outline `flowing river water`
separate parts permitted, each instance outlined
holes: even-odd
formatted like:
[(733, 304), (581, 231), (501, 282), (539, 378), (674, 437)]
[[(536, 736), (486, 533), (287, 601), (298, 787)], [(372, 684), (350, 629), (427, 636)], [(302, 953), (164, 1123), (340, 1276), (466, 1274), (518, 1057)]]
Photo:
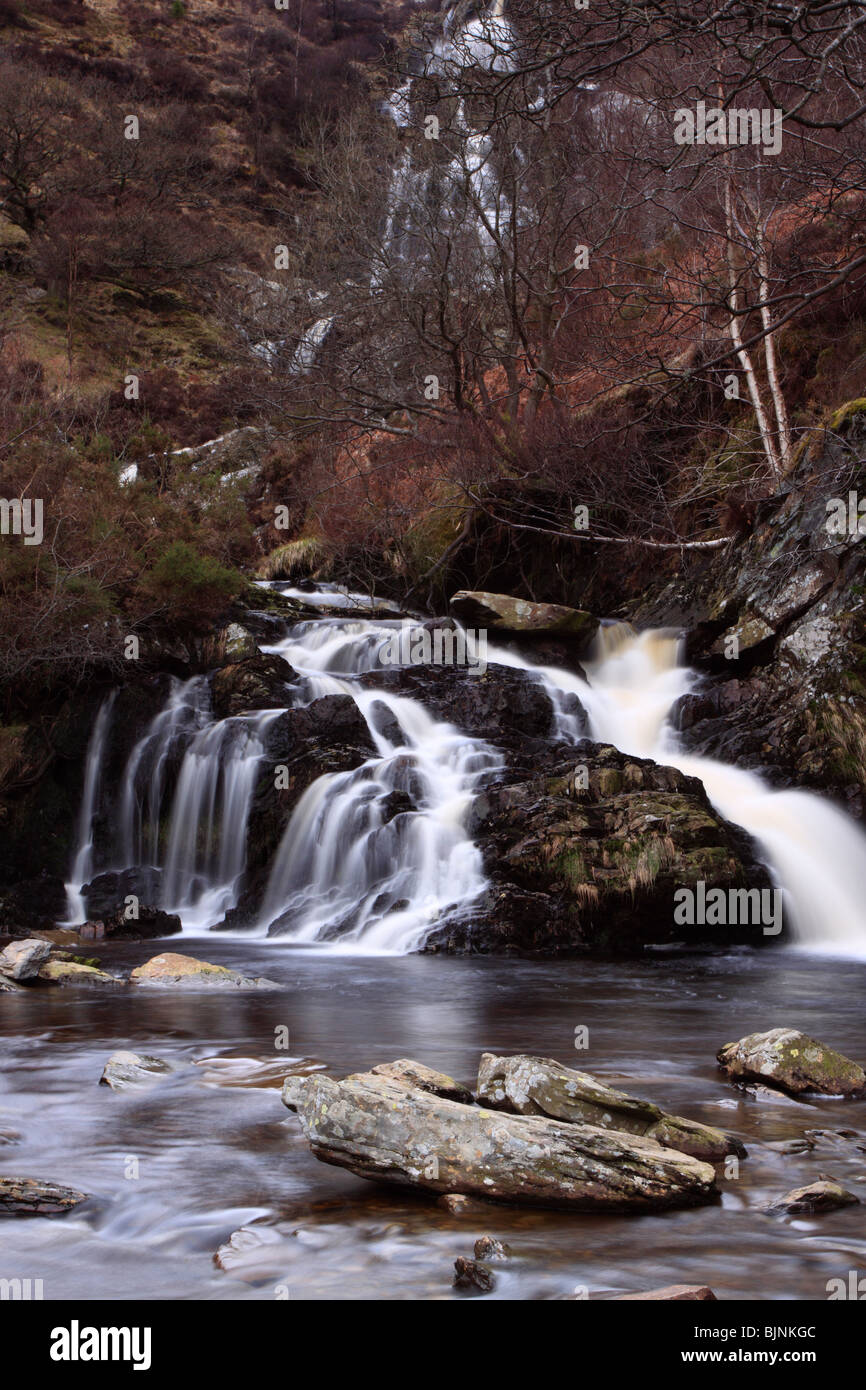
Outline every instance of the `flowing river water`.
[[(710, 1283), (721, 1297), (824, 1299), (827, 1281), (866, 1265), (862, 1206), (811, 1218), (772, 1218), (762, 1210), (771, 1199), (826, 1172), (865, 1198), (866, 1102), (759, 1100), (732, 1090), (715, 1068), (718, 1047), (748, 1032), (793, 1025), (862, 1060), (863, 917), (856, 896), (866, 862), (860, 829), (821, 799), (801, 792), (771, 792), (756, 775), (679, 752), (667, 716), (695, 678), (679, 665), (673, 636), (604, 628), (587, 679), (491, 647), (490, 663), (526, 667), (554, 703), (558, 738), (580, 744), (576, 694), (588, 714), (591, 735), (700, 776), (717, 807), (755, 834), (786, 897), (800, 948), (660, 953), (638, 961), (521, 961), (413, 955), (438, 916), (470, 903), (485, 887), (481, 856), (463, 827), (473, 793), (502, 766), (498, 750), (431, 716), (422, 703), (357, 681), (375, 669), (399, 619), (352, 615), (298, 624), (273, 646), (299, 673), (286, 690), (286, 708), (338, 692), (354, 696), (377, 748), (361, 769), (318, 779), (297, 805), (273, 865), (258, 923), (248, 934), (202, 936), (242, 891), (245, 817), (274, 710), (216, 721), (202, 677), (177, 687), (130, 755), (111, 846), (94, 846), (93, 817), (100, 798), (102, 746), (113, 715), (109, 698), (94, 724), (69, 893), (72, 915), (97, 860), (159, 872), (164, 904), (182, 912), (186, 939), (166, 944), (281, 984), (279, 993), (31, 991), (3, 998), (5, 1057), (0, 1094), (0, 1156), (6, 1171), (51, 1178), (92, 1194), (89, 1202), (64, 1219), (5, 1222), (0, 1277), (42, 1279), (46, 1298), (450, 1298), (453, 1261), (486, 1232), (507, 1240), (514, 1254), (493, 1297), (566, 1298), (685, 1282)], [(419, 1198), (384, 1190), (313, 1160), (296, 1119), (281, 1108), (278, 1086), (288, 1070), (320, 1066), (339, 1076), (408, 1055), (472, 1083), (482, 1050), (550, 1055), (673, 1110), (732, 1130), (750, 1151), (716, 1205), (649, 1217), (591, 1216), (504, 1208), (456, 1217)], [(118, 1047), (157, 1054), (178, 1070), (147, 1092), (115, 1093), (97, 1085), (106, 1057)], [(99, 946), (108, 969), (131, 967), (155, 954), (153, 943)], [(388, 822), (380, 811), (384, 797), (411, 784), (417, 810)], [(589, 1029), (589, 1050), (575, 1051), (575, 1029)]]

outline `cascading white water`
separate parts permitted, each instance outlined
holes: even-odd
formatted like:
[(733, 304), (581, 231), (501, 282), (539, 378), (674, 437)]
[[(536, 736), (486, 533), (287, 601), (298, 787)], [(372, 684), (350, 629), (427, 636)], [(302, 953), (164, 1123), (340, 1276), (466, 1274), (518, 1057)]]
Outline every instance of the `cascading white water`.
[(534, 667), (508, 652), (490, 650), (488, 660), (535, 671), (555, 706), (560, 737), (572, 742), (582, 734), (573, 714), (563, 713), (563, 696), (577, 695), (587, 711), (592, 738), (626, 752), (677, 768), (704, 783), (710, 801), (727, 820), (744, 828), (762, 847), (769, 866), (784, 894), (786, 915), (799, 945), (832, 954), (866, 956), (866, 914), (862, 899), (866, 870), (866, 837), (855, 822), (820, 796), (796, 790), (773, 791), (759, 775), (712, 759), (690, 755), (680, 749), (668, 719), (675, 701), (695, 686), (696, 674), (680, 664), (678, 637), (664, 631), (635, 632), (625, 624), (601, 628), (593, 660), (585, 665), (588, 683), (572, 673), (549, 667)]
[(67, 900), (67, 925), (81, 925), (86, 919), (85, 903), (80, 890), (89, 880), (92, 872), (94, 842), (93, 823), (96, 810), (111, 714), (117, 693), (113, 690), (104, 700), (97, 714), (86, 755), (83, 791), (77, 826), (76, 845), (69, 881), (65, 884)]
[[(280, 708), (214, 720), (206, 677), (173, 684), (168, 700), (131, 753), (123, 775), (114, 850), (95, 855), (93, 828), (99, 801), (114, 695), (101, 705), (88, 748), (76, 851), (67, 887), (70, 923), (84, 921), (83, 888), (98, 864), (151, 869), (155, 873), (157, 905), (179, 913), (188, 932), (211, 927), (238, 901), (251, 803), (269, 724), (285, 711), (332, 694), (350, 695), (366, 722), (377, 753), (353, 770), (319, 777), (296, 805), (274, 860), (257, 927), (289, 943), (326, 945), (344, 951), (408, 952), (421, 947), (437, 921), (475, 903), (486, 884), (481, 854), (465, 831), (466, 813), (477, 790), (503, 766), (497, 750), (431, 715), (420, 701), (358, 680), (359, 675), (381, 671), (401, 619), (353, 616), (298, 623), (270, 651), (283, 656), (299, 675)], [(824, 799), (802, 791), (773, 791), (757, 774), (683, 752), (668, 721), (676, 700), (695, 686), (697, 676), (679, 663), (679, 639), (666, 631), (635, 632), (624, 623), (603, 627), (585, 677), (555, 667), (538, 667), (507, 649), (488, 648), (487, 662), (522, 669), (541, 683), (553, 705), (557, 738), (576, 744), (586, 736), (699, 777), (720, 814), (754, 836), (786, 898), (786, 916), (800, 944), (845, 955), (866, 955), (866, 917), (859, 904), (866, 867), (866, 837), (855, 823)], [(298, 596), (363, 611), (371, 602), (340, 590)]]
[[(461, 134), (460, 154), (434, 172), (430, 167), (418, 166), (408, 145), (394, 166), (389, 187), (382, 240), (383, 264), (374, 269), (372, 284), (375, 290), (382, 282), (394, 262), (411, 263), (425, 253), (431, 197), (435, 200), (440, 218), (452, 236), (458, 226), (470, 231), (477, 241), (479, 275), (488, 278), (487, 255), (501, 237), (510, 214), (510, 204), (492, 166), (494, 151), (489, 131), (472, 129), (465, 100), (459, 99), (450, 126), (452, 134)], [(502, 73), (512, 68), (517, 36), (506, 16), (504, 0), (493, 0), (458, 25), (456, 5), (447, 10), (441, 35), (433, 42), (423, 64), (424, 76), (435, 80), (443, 92), (458, 92), (461, 76), (468, 70)], [(381, 109), (402, 129), (408, 125), (412, 114), (414, 78), (410, 77), (383, 102)]]
[(183, 682), (174, 681), (165, 705), (133, 747), (120, 778), (120, 798), (112, 843), (102, 846), (97, 865), (92, 828), (116, 691), (105, 700), (97, 717), (88, 752), (75, 858), (67, 887), (69, 925), (86, 921), (86, 900), (81, 890), (96, 873), (140, 868), (148, 885), (148, 904), (180, 915), (185, 932), (198, 932), (215, 924), (235, 905), (245, 864), (246, 827), (267, 725), (283, 713), (282, 707), (215, 721), (211, 713), (207, 679), (199, 676)]
[(237, 892), (245, 864), (246, 830), (258, 766), (264, 751), (264, 731), (283, 711), (278, 709), (216, 721), (198, 732), (183, 757), (170, 814), (160, 895), (164, 908), (181, 916), (185, 931), (200, 931), (212, 925), (237, 903)]
[(463, 822), (476, 789), (501, 766), (501, 756), (483, 742), (460, 733), (453, 725), (432, 718), (418, 700), (360, 686), (349, 677), (383, 668), (378, 657), (400, 624), (390, 621), (332, 621), (300, 624), (274, 650), (286, 658), (303, 678), (302, 699), (337, 693), (352, 695), (368, 726), (378, 754), (353, 771), (321, 777), (306, 791), (295, 809), (277, 853), (260, 916), (260, 928), (292, 942), (329, 942), (335, 949), (405, 953), (419, 948), (437, 920), (475, 901), (486, 885), (480, 852), (466, 834)]

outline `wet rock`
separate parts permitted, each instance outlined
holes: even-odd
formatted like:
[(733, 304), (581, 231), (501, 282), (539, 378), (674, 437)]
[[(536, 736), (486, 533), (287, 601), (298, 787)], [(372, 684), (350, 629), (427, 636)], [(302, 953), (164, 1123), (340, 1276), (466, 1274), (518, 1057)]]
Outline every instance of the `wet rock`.
[(32, 1215), (36, 1216), (64, 1214), (87, 1199), (87, 1195), (74, 1189), (40, 1179), (0, 1176), (0, 1215)]
[(240, 989), (280, 989), (281, 985), (262, 977), (247, 977), (231, 969), (175, 953), (163, 953), (131, 971), (130, 981), (140, 987), (209, 988)]
[(866, 1073), (859, 1065), (805, 1034), (794, 1029), (777, 1028), (767, 1032), (748, 1035), (737, 1042), (725, 1045), (717, 1054), (720, 1067), (733, 1080), (760, 1081), (794, 1095), (810, 1093), (834, 1096), (862, 1096), (866, 1090)]
[(235, 661), (215, 672), (212, 682), (212, 698), (214, 712), (218, 718), (225, 718), (252, 710), (284, 708), (290, 699), (286, 687), (297, 681), (297, 674), (283, 658), (275, 654), (260, 654)]
[(617, 1301), (716, 1301), (716, 1296), (708, 1286), (672, 1285), (657, 1289), (635, 1293), (620, 1295)]
[(141, 905), (158, 901), (160, 889), (161, 871), (148, 867), (131, 867), (121, 871), (110, 871), (99, 874), (81, 890), (87, 916), (89, 921), (103, 921), (124, 910), (128, 897), (136, 897)]
[(19, 982), (35, 978), (39, 973), (40, 968), (48, 960), (51, 950), (50, 943), (37, 938), (27, 938), (22, 941), (10, 943), (0, 954), (0, 974)]
[(769, 1142), (764, 1146), (772, 1151), (787, 1155), (794, 1155), (812, 1151), (815, 1147), (814, 1141), (806, 1137), (780, 1141)]
[(533, 602), (512, 596), (479, 591), (458, 591), (451, 599), (450, 604), (453, 614), (467, 626), (515, 633), (566, 636), (575, 640), (588, 653), (599, 627), (599, 620), (585, 611), (554, 604)]
[(472, 1288), (482, 1292), (491, 1292), (495, 1285), (495, 1278), (493, 1273), (484, 1263), (459, 1257), (455, 1261), (454, 1287), (466, 1289)]
[(413, 1087), (432, 1095), (470, 1105), (474, 1103), (474, 1097), (470, 1089), (457, 1082), (451, 1077), (410, 1059), (400, 1059), (394, 1062), (376, 1065), (370, 1070), (373, 1074), (409, 1087)]
[(39, 978), (46, 982), (65, 987), (106, 988), (123, 988), (127, 981), (95, 967), (72, 961), (51, 959), (39, 970)]
[(112, 1090), (121, 1091), (152, 1085), (173, 1072), (174, 1068), (162, 1059), (144, 1054), (139, 1054), (129, 1051), (119, 1051), (112, 1054), (107, 1061), (101, 1075), (99, 1084), (109, 1086)]
[(511, 1251), (508, 1245), (489, 1235), (484, 1235), (475, 1241), (474, 1252), (475, 1259), (481, 1261), (499, 1261), (509, 1259)]
[(26, 992), (26, 986), (17, 983), (5, 976), (0, 976), (0, 993), (21, 993)]
[(447, 1193), (437, 1198), (436, 1205), (454, 1215), (469, 1215), (485, 1212), (485, 1203), (458, 1193)]
[(818, 1180), (806, 1186), (791, 1190), (771, 1203), (768, 1208), (769, 1212), (793, 1214), (817, 1214), (855, 1204), (859, 1204), (860, 1198), (845, 1189), (834, 1179), (823, 1176)]
[[(554, 716), (550, 701), (536, 678), (523, 670), (491, 665), (483, 674), (454, 666), (415, 666), (402, 668), (388, 668), (362, 676), (360, 682), (363, 687), (378, 688), (419, 699), (434, 717), (457, 726), (463, 733), (489, 741), (499, 748), (510, 749), (517, 755), (525, 749), (527, 738), (548, 739), (553, 732)], [(574, 711), (586, 725), (585, 713), (575, 696)], [(388, 725), (380, 730), (388, 736)]]
[(400, 1078), (367, 1072), (338, 1081), (323, 1075), (288, 1078), (283, 1089), (283, 1103), (298, 1113), (314, 1154), (321, 1161), (344, 1167), (365, 1178), (438, 1193), (451, 1192), (528, 1204), (560, 1206), (581, 1210), (637, 1211), (696, 1204), (717, 1194), (713, 1169), (693, 1157), (664, 1147), (646, 1138), (584, 1124), (568, 1124), (542, 1117), (506, 1114), (436, 1096)]
[(802, 1106), (804, 1103), (780, 1090), (761, 1084), (754, 1084), (736, 1083), (742, 1094), (752, 1100), (765, 1104), (772, 1104), (783, 1107), (793, 1107)]
[(128, 918), (122, 909), (103, 921), (88, 921), (78, 928), (79, 937), (83, 941), (110, 939), (136, 941), (157, 939), (182, 933), (182, 922), (179, 916), (152, 907), (141, 906), (136, 917)]
[(569, 1068), (551, 1059), (524, 1055), (503, 1057), (485, 1052), (481, 1059), (478, 1076), (478, 1101), (493, 1108), (524, 1115), (542, 1115), (572, 1123), (586, 1123), (617, 1131), (645, 1136), (664, 1146), (703, 1159), (720, 1162), (729, 1155), (745, 1156), (746, 1151), (741, 1142), (717, 1129), (663, 1112), (657, 1105), (631, 1097), (604, 1084), (589, 1074)]
[(430, 934), (426, 949), (486, 953), (635, 955), (647, 946), (685, 941), (690, 945), (709, 942), (762, 944), (765, 940), (759, 924), (681, 926), (675, 919), (675, 892), (701, 882), (723, 890), (771, 885), (748, 837), (725, 821), (710, 807), (702, 783), (671, 768), (625, 755), (612, 748), (586, 743), (567, 753), (561, 748), (536, 753), (534, 771), (513, 767), (475, 797), (466, 825), (482, 852), (491, 886), (470, 916), (445, 923)]

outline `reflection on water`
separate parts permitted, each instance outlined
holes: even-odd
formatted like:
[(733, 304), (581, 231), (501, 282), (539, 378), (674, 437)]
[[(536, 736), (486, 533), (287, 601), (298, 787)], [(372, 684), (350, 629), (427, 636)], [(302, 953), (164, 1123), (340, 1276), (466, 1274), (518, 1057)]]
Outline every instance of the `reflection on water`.
[[(505, 1240), (514, 1251), (492, 1297), (563, 1299), (584, 1285), (592, 1296), (677, 1282), (709, 1283), (722, 1298), (824, 1299), (826, 1280), (866, 1266), (866, 1223), (861, 1206), (815, 1218), (773, 1219), (761, 1211), (772, 1198), (827, 1171), (866, 1200), (866, 1103), (743, 1099), (718, 1073), (713, 1056), (720, 1045), (753, 1030), (794, 1024), (863, 1061), (866, 1039), (860, 1003), (866, 967), (807, 958), (776, 951), (619, 963), (328, 957), (267, 942), (193, 942), (195, 954), (281, 981), (283, 994), (40, 993), (3, 997), (4, 1067), (0, 1076), (0, 1131), (18, 1130), (20, 1141), (0, 1147), (0, 1172), (57, 1179), (93, 1194), (89, 1204), (66, 1218), (5, 1220), (0, 1277), (43, 1278), (46, 1298), (274, 1298), (278, 1288), (293, 1298), (452, 1298), (453, 1261), (486, 1232)], [(378, 1187), (312, 1159), (297, 1122), (279, 1103), (279, 1083), (288, 1068), (322, 1063), (337, 1075), (409, 1055), (472, 1082), (482, 1050), (536, 1052), (576, 1065), (685, 1114), (741, 1134), (751, 1154), (716, 1206), (636, 1218), (530, 1211), (492, 1205), (483, 1213), (454, 1216), (422, 1198)], [(115, 1093), (97, 1084), (107, 1054), (122, 1046), (155, 1053), (180, 1066), (165, 1082), (142, 1092)], [(105, 949), (103, 964), (131, 966), (154, 952), (147, 944)], [(819, 1129), (810, 1152), (789, 1155), (767, 1146), (802, 1134)], [(589, 1027), (589, 1052), (574, 1052), (574, 1029)], [(275, 1051), (276, 1030), (288, 1027), (289, 1051)]]

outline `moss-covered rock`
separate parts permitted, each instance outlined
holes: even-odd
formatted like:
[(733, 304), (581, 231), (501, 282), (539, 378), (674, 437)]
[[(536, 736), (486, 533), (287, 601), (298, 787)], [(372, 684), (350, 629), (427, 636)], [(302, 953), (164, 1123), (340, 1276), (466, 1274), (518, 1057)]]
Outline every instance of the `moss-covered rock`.
[(777, 1028), (767, 1032), (751, 1034), (734, 1043), (727, 1044), (718, 1053), (719, 1065), (732, 1080), (757, 1081), (776, 1087), (792, 1095), (807, 1093), (835, 1096), (862, 1096), (866, 1091), (866, 1073), (861, 1066), (824, 1044), (795, 1029)]
[(581, 952), (626, 956), (658, 943), (748, 940), (755, 945), (764, 939), (754, 926), (678, 926), (674, 916), (675, 891), (703, 884), (725, 890), (769, 885), (745, 834), (726, 823), (710, 806), (701, 783), (674, 769), (624, 755), (613, 748), (585, 743), (579, 751), (546, 753), (534, 748), (536, 770), (532, 776), (515, 767), (475, 798), (468, 827), (482, 850), (492, 884), (484, 906), (467, 921), (451, 923), (432, 935), (427, 949), (564, 954)]

